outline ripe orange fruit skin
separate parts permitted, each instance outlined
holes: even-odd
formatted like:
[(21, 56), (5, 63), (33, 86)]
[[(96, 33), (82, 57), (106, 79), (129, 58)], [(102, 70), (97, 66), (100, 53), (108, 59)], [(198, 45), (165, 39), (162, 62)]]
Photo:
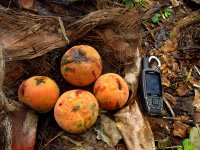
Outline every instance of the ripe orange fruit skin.
[(77, 89), (79, 90), (74, 90), (68, 91), (62, 94), (58, 100), (55, 106), (54, 111), (54, 116), (56, 121), (61, 128), (70, 133), (78, 134), (83, 132), (90, 128), (96, 121), (99, 112), (99, 108), (98, 103), (94, 95), (87, 91)]
[(93, 91), (97, 99), (100, 106), (101, 107), (107, 110), (114, 110), (120, 108), (125, 104), (128, 99), (129, 95), (129, 91), (128, 86), (122, 77), (116, 74), (112, 73), (108, 73), (101, 76), (96, 80)]
[(86, 86), (90, 84), (96, 80), (101, 74), (102, 70), (102, 61), (100, 56), (96, 50), (92, 47), (87, 45), (79, 45), (71, 48), (63, 55), (61, 62), (61, 72), (65, 80), (73, 85), (78, 86)]
[(50, 112), (48, 111), (52, 110), (56, 102), (59, 97), (60, 91), (55, 81), (54, 82), (51, 78), (44, 76), (33, 76), (25, 81), (21, 84), (18, 90), (18, 97), (21, 102), (27, 105), (38, 112), (43, 113)]

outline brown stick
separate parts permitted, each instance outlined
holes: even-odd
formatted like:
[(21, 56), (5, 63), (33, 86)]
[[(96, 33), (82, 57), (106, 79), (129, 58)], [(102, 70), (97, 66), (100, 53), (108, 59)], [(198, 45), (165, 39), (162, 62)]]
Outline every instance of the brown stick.
[(187, 16), (180, 20), (176, 23), (178, 28), (183, 28), (184, 27), (192, 24), (200, 21), (200, 8), (199, 10), (192, 12)]
[(45, 144), (41, 149), (42, 150), (47, 146), (53, 141), (63, 134), (64, 134), (65, 131), (63, 131), (61, 132), (56, 135)]
[[(0, 5), (0, 40), (3, 45), (5, 61), (9, 61), (18, 60), (35, 58), (53, 50), (53, 49), (62, 47), (68, 44), (64, 35), (63, 37), (63, 27), (60, 27), (59, 18), (51, 16), (41, 16), (25, 13), (21, 13), (5, 8)], [(123, 14), (126, 9), (120, 8), (115, 8), (113, 9), (109, 9), (96, 11), (89, 14), (83, 18), (69, 25), (64, 24), (64, 28), (66, 29), (66, 35), (70, 41), (78, 39), (83, 36), (95, 27), (99, 25), (102, 25), (113, 22), (113, 20), (117, 20), (116, 18)]]

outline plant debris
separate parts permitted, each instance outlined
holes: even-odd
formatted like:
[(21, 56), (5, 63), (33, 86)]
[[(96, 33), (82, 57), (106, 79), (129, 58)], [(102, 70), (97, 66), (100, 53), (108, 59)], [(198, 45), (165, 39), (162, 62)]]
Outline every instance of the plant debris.
[(183, 138), (185, 138), (187, 135), (189, 131), (189, 126), (179, 121), (175, 121), (173, 125), (174, 129), (173, 131), (173, 135), (176, 136)]
[[(110, 111), (100, 110), (99, 118), (93, 128), (82, 134), (74, 135), (63, 131), (56, 123), (52, 112), (45, 114), (33, 114), (39, 116), (35, 146), (35, 150), (72, 149), (81, 149), (85, 150), (102, 149), (131, 149), (142, 150), (146, 149), (150, 150), (157, 149), (186, 149), (192, 148), (195, 150), (199, 150), (199, 135), (200, 111), (199, 91), (200, 87), (200, 73), (199, 75), (200, 61), (199, 53), (200, 45), (200, 12), (198, 0), (187, 1), (177, 0), (156, 1), (152, 0), (127, 0), (119, 1), (97, 0), (93, 1), (67, 0), (15, 0), (11, 1), (1, 0), (0, 5), (0, 95), (0, 111), (1, 115), (0, 120), (0, 129), (1, 137), (0, 144), (5, 149), (12, 145), (8, 140), (11, 136), (8, 131), (10, 126), (7, 115), (11, 112), (17, 111), (12, 102), (18, 101), (17, 94), (17, 90), (22, 81), (32, 76), (37, 75), (49, 76), (57, 82), (62, 93), (71, 89), (78, 88), (65, 82), (60, 72), (60, 61), (65, 51), (75, 45), (79, 45), (84, 44), (93, 46), (98, 51), (102, 58), (103, 68), (103, 74), (111, 72), (121, 75), (129, 85), (130, 93), (130, 97), (124, 108), (116, 111)], [(160, 59), (161, 65), (163, 97), (167, 105), (165, 109), (163, 117), (147, 116), (140, 109), (141, 105), (138, 101), (137, 95), (138, 89), (138, 82), (142, 57), (153, 55)], [(92, 91), (92, 85), (83, 88), (85, 90)], [(102, 126), (105, 128), (96, 128)]]
[(101, 115), (101, 117), (99, 126), (96, 126), (95, 130), (97, 133), (97, 139), (100, 140), (100, 139), (107, 143), (110, 147), (113, 147), (117, 145), (120, 139), (122, 139), (122, 137), (117, 128), (115, 122), (110, 119), (110, 118), (105, 115)]

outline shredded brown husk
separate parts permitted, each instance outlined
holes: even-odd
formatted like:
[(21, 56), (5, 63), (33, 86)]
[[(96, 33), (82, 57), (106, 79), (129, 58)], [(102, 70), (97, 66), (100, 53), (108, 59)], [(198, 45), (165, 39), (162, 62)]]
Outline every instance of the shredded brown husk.
[[(6, 113), (14, 110), (8, 99), (12, 101), (18, 101), (17, 93), (20, 83), (30, 77), (36, 75), (41, 75), (48, 76), (57, 82), (62, 93), (68, 90), (78, 88), (71, 85), (64, 80), (60, 72), (60, 61), (63, 54), (74, 45), (85, 44), (92, 46), (98, 51), (102, 58), (103, 62), (103, 73), (112, 72), (125, 77), (125, 69), (136, 63), (137, 59), (136, 57), (137, 49), (141, 50), (141, 37), (147, 34), (140, 34), (141, 30), (141, 16), (134, 10), (121, 5), (116, 1), (96, 0), (96, 10), (90, 13), (86, 14), (81, 18), (70, 16), (67, 18), (61, 17), (63, 22), (66, 35), (64, 35), (59, 22), (59, 18), (56, 16), (47, 17), (38, 15), (29, 14), (24, 12), (22, 13), (0, 7), (0, 12), (6, 11), (6, 16), (0, 16), (3, 18), (7, 18), (8, 22), (4, 22), (6, 27), (10, 20), (14, 25), (9, 26), (13, 31), (12, 36), (5, 35), (7, 41), (2, 45), (0, 36), (0, 123), (0, 136), (0, 140), (0, 145), (5, 145), (4, 149), (12, 143), (2, 143), (11, 139), (4, 139), (6, 138), (12, 138), (9, 136), (3, 136), (8, 133), (2, 126), (10, 127), (6, 123)], [(77, 149), (81, 150), (108, 149), (112, 149), (104, 142), (96, 139), (96, 134), (92, 128), (83, 134), (75, 135), (64, 132), (57, 124), (54, 119), (53, 111), (46, 114), (38, 114), (39, 118), (35, 148), (37, 150), (62, 150), (69, 149), (73, 150)], [(114, 120), (113, 114), (117, 112), (106, 112), (100, 110), (100, 115), (102, 113), (107, 115)], [(34, 44), (30, 41), (26, 40), (28, 36), (33, 36), (37, 44)], [(0, 35), (6, 34), (6, 28), (0, 27)], [(43, 36), (48, 40), (43, 42), (38, 38), (38, 34)], [(93, 85), (82, 88), (87, 90), (92, 91)], [(193, 34), (194, 39), (198, 40), (200, 34)], [(15, 21), (21, 26), (15, 29)], [(194, 32), (199, 32), (199, 28), (195, 28)], [(17, 37), (21, 37), (19, 41), (15, 41)], [(100, 122), (99, 117), (95, 126)], [(26, 27), (31, 32), (26, 32)], [(132, 37), (128, 37), (124, 35), (132, 35)], [(43, 26), (42, 22), (48, 26)], [(9, 41), (14, 44), (9, 45)], [(66, 38), (66, 36), (69, 40), (69, 44)], [(36, 48), (31, 47), (33, 44)], [(35, 26), (39, 22), (39, 26)], [(122, 140), (121, 143), (125, 144)], [(10, 15), (12, 12), (12, 18)]]
[[(124, 77), (124, 68), (133, 64), (135, 60), (134, 55), (138, 47), (140, 50), (141, 43), (141, 39), (125, 40), (118, 37), (127, 34), (140, 33), (140, 25), (139, 14), (135, 11), (113, 3), (102, 1), (98, 1), (96, 5), (98, 10), (93, 12), (78, 20), (72, 23), (66, 22), (64, 20), (64, 24), (70, 43), (68, 46), (62, 33), (53, 31), (51, 38), (55, 37), (59, 37), (57, 45), (53, 44), (52, 48), (63, 47), (63, 48), (54, 49), (53, 51), (48, 48), (47, 49), (39, 43), (36, 47), (37, 51), (34, 53), (27, 53), (30, 49), (31, 43), (24, 40), (23, 38), (26, 34), (26, 30), (21, 30), (24, 34), (20, 34), (21, 42), (26, 45), (27, 44), (27, 51), (18, 45), (18, 49), (22, 48), (24, 50), (15, 55), (16, 50), (13, 51), (13, 47), (6, 46), (4, 53), (6, 57), (5, 73), (1, 71), (1, 75), (5, 74), (4, 83), (2, 88), (6, 96), (13, 100), (18, 100), (17, 93), (18, 88), (22, 81), (34, 75), (42, 75), (49, 76), (57, 82), (61, 90), (61, 93), (70, 89), (74, 89), (77, 88), (65, 82), (60, 72), (60, 60), (65, 51), (74, 45), (85, 44), (93, 46), (101, 55), (103, 62), (103, 73), (112, 72), (117, 73)], [(76, 147), (80, 147), (83, 149), (104, 149), (110, 147), (103, 142), (96, 140), (96, 134), (93, 129), (91, 129), (85, 133), (80, 135), (74, 135), (66, 133), (67, 132), (62, 133), (62, 129), (59, 128), (54, 119), (53, 112), (45, 114), (39, 114), (39, 120), (36, 140), (35, 149), (76, 149)], [(58, 20), (53, 17), (49, 18), (34, 16), (28, 16), (34, 19), (29, 19), (31, 24), (26, 22), (27, 14), (22, 14), (22, 17), (17, 17), (26, 23), (26, 28), (33, 29), (31, 26), (35, 24), (34, 22), (41, 21), (43, 19), (50, 22), (52, 27), (59, 27)], [(36, 32), (41, 33), (44, 29), (40, 22), (41, 27), (38, 27), (37, 31), (30, 32), (28, 36), (34, 36), (34, 33)], [(92, 85), (84, 88), (92, 91)], [(12, 38), (7, 35), (7, 40), (12, 40)], [(21, 15), (18, 12), (13, 17)], [(19, 22), (22, 27), (24, 22)], [(107, 115), (112, 116), (113, 112), (112, 112)], [(6, 112), (7, 108), (2, 109)], [(7, 14), (9, 19), (9, 11)], [(49, 36), (44, 34), (47, 38)], [(41, 47), (43, 50), (39, 51)], [(53, 25), (57, 23), (57, 26)]]

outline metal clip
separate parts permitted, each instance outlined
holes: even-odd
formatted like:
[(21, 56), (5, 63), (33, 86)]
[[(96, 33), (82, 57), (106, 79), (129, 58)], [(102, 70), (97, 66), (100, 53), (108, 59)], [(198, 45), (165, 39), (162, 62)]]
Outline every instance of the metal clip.
[(157, 65), (156, 69), (159, 70), (161, 66), (161, 63), (159, 59), (155, 56), (150, 56), (149, 59), (149, 64), (153, 58), (154, 59), (157, 61), (158, 67)]

